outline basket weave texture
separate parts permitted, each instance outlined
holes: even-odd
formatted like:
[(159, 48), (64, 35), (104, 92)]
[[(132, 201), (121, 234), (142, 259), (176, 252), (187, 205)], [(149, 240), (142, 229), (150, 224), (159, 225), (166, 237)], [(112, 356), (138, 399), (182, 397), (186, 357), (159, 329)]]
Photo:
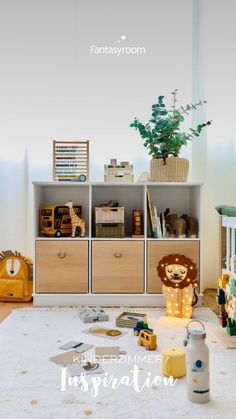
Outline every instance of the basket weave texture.
[(164, 160), (160, 158), (161, 159), (152, 159), (150, 162), (150, 176), (149, 181), (154, 182), (186, 182), (188, 177), (189, 165), (189, 160), (184, 158), (176, 157), (170, 157), (166, 159), (166, 164), (164, 164)]

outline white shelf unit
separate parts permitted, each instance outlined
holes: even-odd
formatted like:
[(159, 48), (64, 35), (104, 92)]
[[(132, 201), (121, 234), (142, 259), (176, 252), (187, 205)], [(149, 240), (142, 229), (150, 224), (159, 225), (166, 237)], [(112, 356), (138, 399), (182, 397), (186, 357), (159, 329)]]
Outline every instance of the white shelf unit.
[[(186, 247), (190, 249), (190, 255), (186, 255), (191, 257), (191, 245), (196, 250), (199, 267), (200, 295), (201, 298), (201, 237), (202, 213), (202, 184), (194, 182), (188, 183), (156, 183), (150, 182), (128, 183), (88, 182), (84, 183), (70, 182), (33, 182), (34, 196), (34, 246), (35, 250), (34, 271), (34, 305), (94, 305), (165, 306), (164, 299), (161, 292), (161, 283), (156, 287), (155, 281), (156, 269), (154, 273), (155, 260), (150, 262), (151, 253), (156, 244), (173, 247), (175, 252)], [(96, 291), (95, 270), (94, 263), (99, 264), (99, 256), (95, 256), (96, 244), (101, 250), (101, 261), (103, 256), (103, 248), (116, 245), (120, 248), (126, 246), (131, 248), (129, 256), (131, 261), (126, 267), (128, 270), (131, 264), (135, 270), (135, 264), (140, 262), (138, 256), (136, 260), (132, 252), (132, 244), (139, 243), (143, 263), (140, 268), (143, 273), (143, 280), (138, 282), (137, 291), (134, 285), (131, 291), (126, 291), (126, 286), (129, 281), (135, 281), (136, 272), (132, 280), (127, 276), (127, 280), (115, 278), (116, 283), (123, 284), (124, 292), (115, 291), (103, 292), (108, 282), (101, 287), (101, 292)], [(85, 247), (87, 242), (88, 246), (87, 265), (87, 285), (86, 291), (65, 292), (66, 284), (62, 286), (59, 291), (55, 291), (57, 286), (56, 265), (54, 271), (47, 259), (40, 260), (39, 252), (40, 244), (47, 247), (51, 242), (50, 253), (52, 247), (65, 244), (67, 247), (73, 243), (84, 243)], [(84, 238), (78, 237), (74, 238), (68, 237), (55, 238), (41, 237), (39, 229), (39, 208), (44, 205), (63, 204), (71, 199), (75, 205), (81, 205), (83, 217), (86, 222), (86, 234)], [(183, 239), (169, 238), (156, 239), (151, 236), (147, 203), (147, 189), (149, 190), (152, 202), (156, 205), (158, 213), (163, 212), (168, 207), (171, 213), (176, 213), (180, 216), (185, 213), (197, 218), (199, 225), (198, 237), (194, 239), (187, 238)], [(96, 205), (100, 205), (110, 200), (118, 201), (120, 206), (125, 206), (125, 238), (100, 238), (94, 236), (94, 209)], [(142, 209), (143, 215), (144, 238), (132, 238), (132, 213), (133, 209)], [(39, 281), (40, 273), (39, 263), (47, 265), (53, 277), (55, 273), (54, 283), (51, 289), (46, 290), (47, 280), (40, 290)], [(67, 273), (64, 271), (69, 290), (70, 278), (66, 278)], [(108, 269), (104, 265), (104, 273)], [(152, 269), (152, 279), (149, 278)]]

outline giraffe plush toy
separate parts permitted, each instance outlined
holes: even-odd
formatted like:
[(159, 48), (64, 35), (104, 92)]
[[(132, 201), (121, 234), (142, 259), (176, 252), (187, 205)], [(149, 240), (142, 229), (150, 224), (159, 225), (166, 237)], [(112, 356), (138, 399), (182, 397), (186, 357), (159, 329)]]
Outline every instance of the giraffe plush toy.
[(72, 230), (72, 237), (75, 237), (76, 229), (77, 226), (78, 228), (79, 226), (81, 238), (85, 236), (85, 222), (82, 218), (78, 217), (74, 210), (72, 201), (70, 201), (66, 203), (65, 202), (65, 206), (69, 207), (69, 212), (71, 220)]

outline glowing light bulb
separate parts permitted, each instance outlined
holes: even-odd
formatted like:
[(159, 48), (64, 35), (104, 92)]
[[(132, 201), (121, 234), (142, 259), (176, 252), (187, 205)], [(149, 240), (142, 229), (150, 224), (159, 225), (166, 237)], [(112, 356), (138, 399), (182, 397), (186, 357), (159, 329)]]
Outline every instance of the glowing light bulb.
[(178, 261), (180, 259), (176, 258), (175, 261)]
[(177, 303), (175, 304), (176, 308), (179, 304)]
[(190, 279), (188, 277), (187, 282), (190, 282)]
[(182, 300), (183, 303), (185, 303), (185, 300)]
[(174, 297), (174, 294), (171, 294), (171, 297)]

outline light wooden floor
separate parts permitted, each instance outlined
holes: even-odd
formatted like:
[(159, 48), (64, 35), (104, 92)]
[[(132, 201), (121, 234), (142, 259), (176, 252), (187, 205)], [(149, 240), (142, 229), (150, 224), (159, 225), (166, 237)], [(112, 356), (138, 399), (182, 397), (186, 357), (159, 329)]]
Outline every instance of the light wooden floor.
[[(33, 302), (27, 303), (18, 303), (0, 302), (0, 323), (16, 308), (25, 307), (29, 307), (33, 305)], [(204, 293), (203, 302), (203, 306), (211, 307), (213, 311), (218, 312), (218, 309), (216, 301), (216, 296), (217, 290), (215, 289), (205, 289)]]
[(26, 303), (16, 303), (4, 302), (0, 302), (0, 323), (9, 315), (11, 314), (12, 310), (17, 309), (15, 308), (28, 307), (33, 305), (33, 303), (32, 302)]

